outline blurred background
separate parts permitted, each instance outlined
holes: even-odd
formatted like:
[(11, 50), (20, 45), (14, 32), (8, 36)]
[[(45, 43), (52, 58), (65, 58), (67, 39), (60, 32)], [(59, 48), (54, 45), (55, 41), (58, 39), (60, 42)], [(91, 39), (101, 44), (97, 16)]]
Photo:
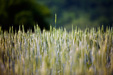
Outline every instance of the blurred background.
[(103, 25), (104, 27), (109, 26), (113, 26), (113, 0), (78, 0), (15, 0), (0, 0), (0, 25), (1, 25), (3, 29), (8, 29), (9, 26), (14, 26), (14, 28), (18, 29), (18, 25), (22, 25), (23, 24), (27, 29), (32, 28), (33, 28), (34, 25), (38, 23), (38, 24), (42, 30), (44, 28), (49, 30), (49, 26), (52, 25), (54, 28), (55, 24), (55, 14), (56, 12), (57, 16), (56, 28), (63, 27), (70, 31), (72, 28), (72, 24), (74, 29), (76, 26), (84, 30), (87, 27), (91, 28), (92, 27), (96, 27), (101, 26)]
[(1, 26), (3, 30), (8, 30), (9, 28), (9, 27), (13, 26), (14, 31), (15, 30), (18, 30), (20, 25), (20, 29), (21, 28), (23, 24), (26, 31), (29, 29), (33, 29), (34, 27), (34, 25), (39, 24), (39, 25), (41, 29), (41, 30), (45, 28), (45, 29), (49, 30), (50, 25), (48, 21), (49, 20), (51, 15), (50, 13), (51, 13), (49, 9), (46, 6), (39, 4), (37, 0), (0, 0), (0, 26)]
[[(91, 28), (92, 27), (96, 27), (104, 25), (105, 27), (108, 26), (113, 26), (113, 0), (38, 0), (39, 3), (44, 5), (48, 6), (48, 7), (50, 10), (53, 16), (56, 12), (57, 16), (57, 28), (60, 27), (66, 27), (68, 31), (69, 30), (73, 29), (72, 28), (72, 24), (75, 29), (76, 26), (82, 29), (85, 29), (87, 27)], [(53, 26), (54, 24), (54, 20), (53, 18), (51, 22), (52, 24)]]

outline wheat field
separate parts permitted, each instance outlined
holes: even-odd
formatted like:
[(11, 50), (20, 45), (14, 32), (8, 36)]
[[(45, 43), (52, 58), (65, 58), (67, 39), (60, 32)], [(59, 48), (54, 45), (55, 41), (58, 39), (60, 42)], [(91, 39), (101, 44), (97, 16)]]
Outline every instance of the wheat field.
[(97, 29), (94, 28), (90, 29), (86, 28), (85, 31), (83, 31), (78, 28), (74, 29), (72, 27), (72, 31), (71, 32), (67, 32), (65, 28), (63, 29), (61, 28), (57, 29), (50, 27), (50, 31), (43, 30), (43, 32), (41, 32), (40, 28), (37, 26), (34, 27), (34, 32), (30, 31), (24, 32), (24, 29), (18, 31), (14, 33), (13, 28), (10, 28), (9, 32), (5, 31), (3, 32), (0, 26), (0, 61), (4, 67), (3, 74), (20, 75), (82, 75), (80, 74), (87, 75), (113, 75), (113, 28), (111, 27), (112, 28), (107, 27), (105, 32), (103, 29), (103, 28), (98, 27)]

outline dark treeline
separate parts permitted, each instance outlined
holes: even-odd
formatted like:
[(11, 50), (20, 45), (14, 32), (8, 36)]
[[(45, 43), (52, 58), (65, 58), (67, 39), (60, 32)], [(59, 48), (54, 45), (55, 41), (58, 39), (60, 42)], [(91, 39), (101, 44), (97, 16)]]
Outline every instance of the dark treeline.
[[(31, 30), (34, 26), (34, 25), (38, 24), (42, 31), (43, 27), (44, 28), (48, 30), (50, 25), (50, 24), (54, 26), (54, 18), (55, 12), (57, 15), (57, 22), (56, 27), (64, 27), (68, 29), (66, 30), (71, 30), (73, 24), (74, 29), (77, 26), (82, 29), (84, 29), (87, 27), (91, 28), (92, 27), (96, 27), (104, 25), (104, 27), (109, 26), (113, 26), (113, 6), (113, 0), (97, 0), (99, 1), (93, 0), (15, 0), (0, 0), (0, 26), (2, 26), (2, 29), (8, 30), (10, 26), (14, 26), (14, 29), (18, 29), (19, 25), (24, 25), (24, 26), (26, 30), (30, 28)], [(52, 13), (52, 18), (50, 18), (51, 14), (49, 13)], [(45, 7), (46, 6), (48, 7)]]
[(38, 24), (42, 31), (43, 27), (44, 28), (48, 30), (50, 26), (49, 25), (48, 21), (47, 20), (49, 19), (50, 15), (51, 15), (49, 10), (48, 8), (44, 6), (39, 4), (36, 0), (0, 0), (0, 26), (3, 28), (1, 29), (8, 30), (10, 26), (11, 26), (15, 27), (13, 28), (17, 30), (19, 29), (19, 25), (22, 26), (20, 25), (24, 25), (25, 30), (29, 29), (33, 29), (34, 25)]

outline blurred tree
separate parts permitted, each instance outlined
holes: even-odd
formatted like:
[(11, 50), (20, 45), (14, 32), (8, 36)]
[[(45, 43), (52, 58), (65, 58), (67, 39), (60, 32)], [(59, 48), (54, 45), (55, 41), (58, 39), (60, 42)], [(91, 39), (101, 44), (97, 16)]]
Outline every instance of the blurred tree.
[(49, 24), (47, 20), (49, 19), (51, 14), (50, 13), (49, 9), (46, 7), (42, 5), (38, 4), (36, 0), (0, 0), (0, 27), (1, 25), (4, 30), (8, 30), (10, 26), (13, 26), (15, 30), (16, 28), (18, 31), (19, 25), (24, 25), (26, 31), (28, 29), (33, 29), (34, 25), (37, 24), (38, 24), (42, 31), (43, 27), (44, 28), (48, 30), (49, 28)]

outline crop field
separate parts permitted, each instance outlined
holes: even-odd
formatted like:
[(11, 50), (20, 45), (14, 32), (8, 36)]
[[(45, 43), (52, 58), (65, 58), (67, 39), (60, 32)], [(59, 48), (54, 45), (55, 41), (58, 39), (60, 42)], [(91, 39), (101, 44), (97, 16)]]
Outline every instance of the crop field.
[(12, 28), (10, 28), (9, 32), (5, 31), (3, 32), (1, 28), (0, 29), (0, 63), (3, 65), (0, 65), (0, 66), (2, 69), (0, 73), (3, 72), (3, 74), (16, 75), (82, 75), (113, 75), (113, 28), (106, 28), (106, 31), (103, 30), (103, 28), (99, 28), (99, 26), (96, 30), (95, 28), (89, 29), (87, 28), (83, 31), (77, 28), (75, 29), (73, 29), (73, 27), (71, 32), (67, 32), (66, 29), (61, 29), (63, 28), (56, 29), (51, 27), (50, 30), (50, 31), (43, 30), (43, 32), (42, 33), (38, 26), (37, 26), (35, 27), (34, 28), (34, 32), (30, 31), (24, 32), (24, 28), (23, 30), (20, 30), (14, 33)]

